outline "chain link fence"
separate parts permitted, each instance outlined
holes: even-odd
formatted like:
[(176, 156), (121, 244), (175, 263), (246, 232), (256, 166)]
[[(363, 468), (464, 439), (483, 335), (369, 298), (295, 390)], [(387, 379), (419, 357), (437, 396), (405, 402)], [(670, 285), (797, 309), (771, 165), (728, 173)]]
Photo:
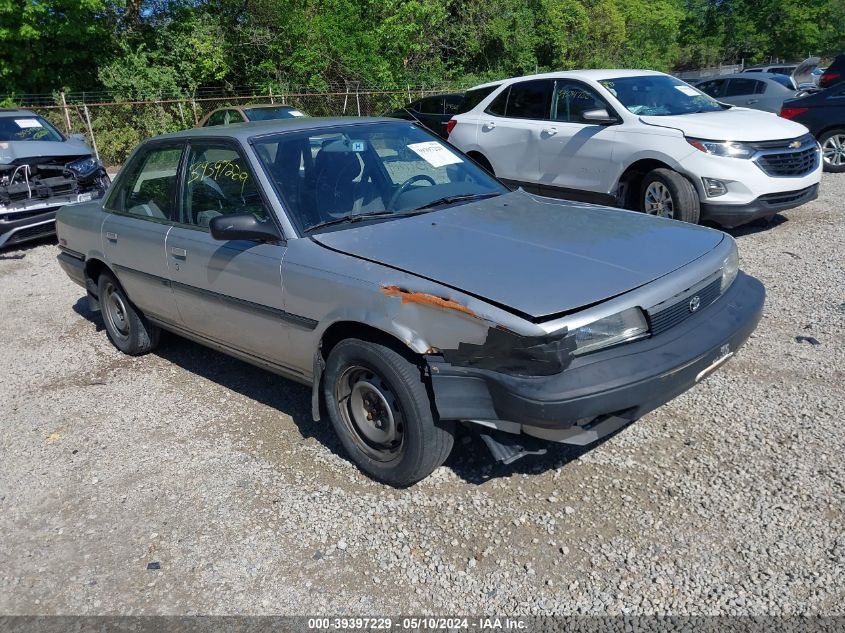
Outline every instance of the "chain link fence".
[[(198, 96), (191, 98), (164, 98), (153, 100), (121, 101), (102, 100), (80, 101), (63, 94), (54, 95), (52, 104), (36, 103), (21, 106), (39, 114), (68, 134), (82, 134), (100, 159), (109, 167), (116, 167), (122, 164), (133, 148), (141, 141), (149, 137), (197, 126), (209, 112), (222, 107), (253, 104), (285, 104), (293, 106), (310, 116), (381, 116), (397, 109), (421, 97), (448, 92), (447, 88), (408, 88), (385, 90), (357, 89), (336, 89), (320, 92), (301, 91), (256, 93), (233, 96)], [(88, 98), (101, 96), (88, 94)]]

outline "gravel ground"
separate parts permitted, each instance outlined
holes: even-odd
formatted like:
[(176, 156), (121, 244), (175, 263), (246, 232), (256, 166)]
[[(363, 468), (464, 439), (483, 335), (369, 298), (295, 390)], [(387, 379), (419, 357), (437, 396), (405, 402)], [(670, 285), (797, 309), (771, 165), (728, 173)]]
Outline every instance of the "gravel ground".
[[(0, 614), (508, 613), (843, 614), (845, 602), (845, 442), (839, 425), (845, 416), (845, 175), (825, 175), (820, 200), (782, 216), (774, 224), (737, 230), (743, 269), (765, 281), (769, 295), (762, 323), (744, 349), (720, 371), (677, 399), (589, 451), (558, 446), (545, 457), (525, 459), (509, 467), (491, 467), (484, 446), (468, 437), (443, 468), (409, 490), (397, 491), (370, 481), (346, 461), (327, 424), (309, 420), (309, 390), (171, 335), (156, 354), (140, 358), (124, 357), (108, 343), (99, 316), (89, 313), (81, 289), (66, 278), (55, 261), (56, 247), (50, 242), (0, 254), (3, 327), (0, 384)], [(795, 341), (797, 336), (813, 337), (819, 344)]]

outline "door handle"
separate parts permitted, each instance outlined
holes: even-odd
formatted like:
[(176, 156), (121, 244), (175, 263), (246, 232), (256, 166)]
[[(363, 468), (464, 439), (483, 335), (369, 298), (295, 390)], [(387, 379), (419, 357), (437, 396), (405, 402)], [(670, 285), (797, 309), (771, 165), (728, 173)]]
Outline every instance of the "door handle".
[(760, 100), (756, 99), (751, 99), (747, 101), (747, 105), (748, 103), (749, 105), (757, 103)]
[(547, 128), (543, 128), (542, 133), (547, 135), (549, 136), (553, 136), (557, 134), (558, 130), (556, 127), (551, 127)]
[(493, 121), (485, 123), (485, 127), (488, 129), (494, 129), (496, 126), (495, 122), (491, 122)]
[(173, 256), (181, 258), (186, 258), (187, 254), (186, 249), (177, 247), (170, 247), (170, 251)]
[(117, 233), (111, 232), (106, 232), (105, 235), (106, 238), (111, 241), (117, 241), (118, 237)]

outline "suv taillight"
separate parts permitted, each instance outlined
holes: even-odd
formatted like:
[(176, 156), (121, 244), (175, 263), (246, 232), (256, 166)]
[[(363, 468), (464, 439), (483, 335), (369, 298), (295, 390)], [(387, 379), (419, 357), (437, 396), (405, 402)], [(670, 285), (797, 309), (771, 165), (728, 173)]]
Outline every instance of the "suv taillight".
[(826, 71), (821, 75), (819, 82), (819, 86), (824, 88), (828, 87), (834, 83), (838, 81), (842, 80), (842, 74), (838, 72)]
[(780, 112), (780, 116), (787, 119), (792, 119), (797, 116), (809, 110), (805, 107), (782, 107)]
[(447, 123), (447, 124), (446, 128), (447, 136), (451, 134), (457, 123), (458, 122), (454, 119), (450, 119)]

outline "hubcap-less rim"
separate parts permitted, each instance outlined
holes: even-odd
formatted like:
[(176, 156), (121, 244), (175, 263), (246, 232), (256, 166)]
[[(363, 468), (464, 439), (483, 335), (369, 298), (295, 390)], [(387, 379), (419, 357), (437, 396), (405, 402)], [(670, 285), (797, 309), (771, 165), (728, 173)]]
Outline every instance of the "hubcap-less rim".
[(385, 462), (395, 459), (404, 446), (404, 421), (397, 401), (389, 385), (383, 377), (373, 370), (359, 365), (353, 365), (344, 370), (338, 379), (334, 389), (342, 420), (354, 442), (363, 452), (376, 461)]
[(105, 288), (105, 300), (103, 304), (107, 321), (110, 326), (113, 334), (122, 339), (128, 338), (129, 332), (129, 324), (126, 307), (120, 295), (112, 283), (108, 283)]
[(845, 165), (845, 134), (834, 134), (825, 141), (822, 147), (824, 161), (828, 164), (834, 166), (840, 166)]
[(644, 200), (646, 213), (668, 218), (674, 218), (674, 204), (671, 193), (663, 183), (656, 181), (649, 184), (645, 191)]

